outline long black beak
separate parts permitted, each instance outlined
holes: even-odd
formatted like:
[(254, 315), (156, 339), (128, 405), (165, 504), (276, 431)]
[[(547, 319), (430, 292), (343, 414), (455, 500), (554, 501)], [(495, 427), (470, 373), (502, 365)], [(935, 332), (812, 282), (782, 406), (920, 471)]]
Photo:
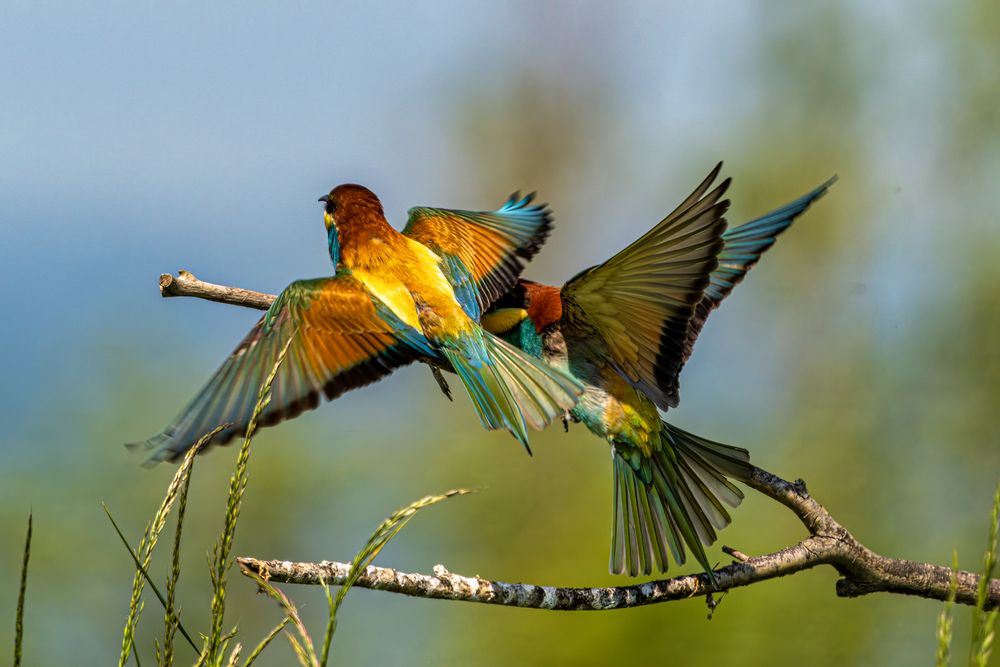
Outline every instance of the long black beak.
[(322, 195), (317, 201), (325, 203), (329, 203), (329, 195)]

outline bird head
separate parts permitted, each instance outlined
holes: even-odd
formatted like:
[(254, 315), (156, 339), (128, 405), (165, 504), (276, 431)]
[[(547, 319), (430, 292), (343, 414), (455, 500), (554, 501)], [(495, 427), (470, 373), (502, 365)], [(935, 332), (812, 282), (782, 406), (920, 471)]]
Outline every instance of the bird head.
[(381, 204), (376, 195), (362, 185), (344, 184), (336, 187), (317, 200), (324, 204), (324, 223), (327, 230), (329, 252), (334, 268), (339, 266), (345, 241), (350, 244), (352, 238), (357, 240), (358, 235), (355, 231), (365, 226), (377, 228), (380, 224), (387, 226)]
[(324, 222), (327, 230), (334, 228), (346, 220), (363, 219), (373, 215), (378, 219), (384, 219), (384, 214), (381, 203), (375, 194), (363, 186), (352, 184), (343, 184), (334, 188), (327, 194), (319, 198), (319, 202), (324, 203)]
[(541, 333), (546, 327), (560, 319), (562, 315), (561, 292), (557, 288), (522, 279), (510, 290), (498, 299), (481, 319), (482, 326), (493, 334), (504, 335), (512, 331), (524, 320), (529, 320), (534, 327), (536, 333)]

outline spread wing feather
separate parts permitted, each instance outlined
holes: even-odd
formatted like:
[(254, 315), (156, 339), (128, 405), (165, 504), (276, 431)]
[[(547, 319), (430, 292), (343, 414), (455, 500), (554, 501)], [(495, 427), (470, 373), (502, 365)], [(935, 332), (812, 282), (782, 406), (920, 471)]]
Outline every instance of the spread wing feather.
[(837, 178), (833, 177), (812, 191), (760, 217), (726, 231), (723, 236), (724, 246), (719, 256), (719, 265), (710, 276), (710, 283), (696, 309), (687, 334), (687, 359), (707, 318), (744, 278), (782, 233), (817, 200), (823, 196)]
[(322, 394), (328, 401), (349, 390), (374, 382), (423, 354), (434, 355), (423, 336), (397, 319), (388, 309), (377, 306), (360, 282), (349, 276), (296, 281), (287, 287), (190, 403), (165, 430), (140, 445), (152, 450), (151, 461), (176, 460), (204, 434), (221, 424), (232, 424), (216, 436), (212, 444), (223, 444), (245, 433), (260, 387), (274, 365), (284, 345), (291, 340), (286, 357), (272, 384), (271, 400), (262, 413), (258, 425), (267, 427), (318, 406)]
[(471, 278), (475, 288), (475, 300), (468, 298), (462, 300), (467, 313), (477, 321), (482, 312), (506, 291), (513, 287), (527, 260), (533, 258), (551, 231), (552, 225), (551, 213), (546, 204), (533, 204), (534, 193), (521, 197), (519, 193), (514, 193), (501, 208), (495, 211), (472, 211), (417, 207), (410, 209), (408, 223), (402, 233), (427, 246), (448, 260), (445, 267), (455, 288), (466, 288), (463, 284)]
[(684, 202), (646, 234), (606, 262), (582, 272), (563, 287), (563, 330), (596, 331), (606, 345), (616, 367), (631, 384), (648, 395), (662, 409), (675, 406), (678, 399), (677, 375), (687, 354), (687, 334), (689, 323), (717, 265), (716, 257), (723, 247), (722, 236), (726, 228), (724, 216), (730, 202), (722, 198), (730, 183), (729, 178), (710, 190), (721, 169), (721, 162)]

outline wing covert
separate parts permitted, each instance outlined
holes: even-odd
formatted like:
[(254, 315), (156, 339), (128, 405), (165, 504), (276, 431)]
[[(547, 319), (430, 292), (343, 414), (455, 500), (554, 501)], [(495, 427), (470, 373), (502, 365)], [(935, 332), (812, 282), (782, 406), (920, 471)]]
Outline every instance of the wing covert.
[(546, 204), (533, 204), (535, 193), (522, 197), (515, 192), (500, 209), (493, 211), (472, 211), (419, 207), (411, 208), (408, 213), (409, 219), (403, 233), (447, 258), (446, 265), (453, 285), (463, 289), (470, 279), (475, 287), (475, 304), (471, 298), (463, 300), (463, 305), (470, 316), (476, 319), (494, 301), (514, 285), (524, 266), (539, 250), (553, 227), (551, 213)]

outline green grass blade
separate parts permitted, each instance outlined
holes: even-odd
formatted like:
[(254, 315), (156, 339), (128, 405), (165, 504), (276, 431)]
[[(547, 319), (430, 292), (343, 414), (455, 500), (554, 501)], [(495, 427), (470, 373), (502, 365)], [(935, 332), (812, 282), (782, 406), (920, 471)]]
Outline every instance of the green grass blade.
[[(138, 571), (144, 579), (150, 586), (157, 598), (166, 609), (167, 606), (167, 600), (151, 578), (148, 573), (139, 556), (128, 542), (120, 528), (114, 519), (107, 506), (102, 502), (102, 506), (114, 529), (136, 565)], [(178, 620), (178, 626), (182, 634), (197, 653), (198, 649), (188, 632)]]
[(280, 605), (286, 616), (286, 621), (292, 623), (299, 638), (286, 631), (286, 635), (301, 663), (307, 667), (316, 667), (320, 664), (315, 652), (314, 644), (303, 623), (296, 607), (284, 593), (273, 586), (266, 580), (255, 574), (247, 573), (258, 585), (260, 590), (265, 593)]
[[(164, 527), (168, 516), (184, 481), (189, 474), (196, 454), (210, 440), (228, 425), (221, 425), (202, 437), (187, 453), (169, 485), (166, 493), (151, 523), (147, 525), (136, 551), (133, 551), (112, 517), (112, 523), (136, 562), (137, 568), (134, 576), (128, 615), (124, 629), (122, 647), (119, 659), (119, 667), (123, 667), (128, 659), (134, 639), (135, 629), (143, 607), (140, 603), (143, 590), (147, 582), (155, 588), (147, 573), (158, 538)], [(158, 591), (157, 596), (166, 608), (166, 601)], [(105, 506), (106, 512), (111, 519), (109, 509)]]
[(33, 528), (33, 514), (29, 512), (28, 522), (23, 557), (19, 592), (16, 611), (14, 651), (14, 658), (13, 663), (14, 667), (19, 667), (22, 659), (23, 629), (24, 605), (25, 605), (27, 577)]
[(281, 632), (291, 620), (287, 615), (258, 645), (248, 657), (243, 667), (250, 667), (256, 659)]
[(986, 667), (991, 651), (997, 617), (997, 611), (987, 612), (986, 607), (989, 596), (990, 583), (996, 569), (998, 554), (998, 536), (1000, 536), (1000, 485), (998, 485), (994, 495), (987, 549), (984, 555), (983, 567), (977, 591), (977, 600), (973, 615), (973, 619), (969, 663), (972, 667)]
[(198, 659), (193, 667), (203, 667), (206, 663), (208, 659), (208, 649), (207, 636), (201, 635), (204, 641), (204, 645), (202, 649), (199, 654)]
[(128, 542), (123, 533), (111, 514), (109, 509), (106, 504), (102, 503), (102, 507), (109, 519), (114, 529), (125, 547), (131, 556), (137, 569), (150, 585), (157, 597), (161, 602), (161, 604), (166, 605), (165, 599), (146, 571), (139, 556)]
[[(164, 640), (163, 667), (169, 667), (173, 664), (175, 634), (180, 625), (179, 612), (176, 608), (176, 588), (180, 573), (180, 544), (191, 477), (193, 470), (193, 458), (207, 439), (194, 448), (193, 452), (189, 453), (191, 461), (178, 493), (177, 504), (177, 515), (171, 557), (171, 568), (167, 583), (167, 597), (164, 610), (165, 633)], [(197, 654), (198, 649), (185, 629), (180, 630)]]
[(330, 647), (335, 628), (335, 624), (336, 604), (325, 579), (320, 579), (328, 605), (328, 612), (329, 616), (324, 636), (324, 641), (320, 659), (320, 664), (325, 667), (328, 661)]
[[(347, 576), (330, 610), (330, 618), (325, 640), (331, 641), (337, 625), (336, 615), (347, 593), (362, 573), (374, 560), (378, 554), (388, 543), (420, 510), (452, 497), (473, 493), (474, 489), (452, 489), (440, 495), (428, 495), (404, 507), (397, 510), (379, 525), (369, 539), (365, 546), (354, 558)], [(327, 643), (323, 650), (324, 662), (329, 653), (329, 644)]]
[(297, 334), (297, 330), (286, 342), (269, 374), (259, 390), (258, 399), (250, 418), (242, 445), (238, 453), (235, 471), (231, 477), (222, 532), (213, 549), (210, 560), (210, 574), (213, 585), (213, 595), (211, 603), (212, 624), (208, 637), (208, 661), (212, 664), (218, 662), (217, 655), (220, 649), (226, 602), (227, 572), (232, 565), (230, 555), (243, 497), (248, 481), (248, 466), (251, 441), (256, 430), (259, 416), (270, 401), (272, 384), (292, 342)]
[(388, 543), (415, 515), (418, 511), (452, 497), (474, 493), (473, 489), (454, 489), (438, 495), (428, 495), (396, 511), (381, 523), (369, 539), (365, 546), (355, 557), (352, 561), (348, 576), (338, 593), (334, 606), (334, 613), (338, 610), (344, 598), (365, 568), (370, 565), (378, 554)]
[[(124, 667), (132, 651), (132, 646), (134, 642), (134, 633), (141, 610), (141, 595), (144, 582), (149, 579), (147, 574), (142, 574), (142, 561), (133, 549), (113, 519), (107, 506), (102, 503), (104, 509), (116, 531), (134, 560), (138, 570), (134, 576), (128, 614), (123, 631), (123, 638), (119, 662), (119, 667)], [(147, 525), (139, 542), (138, 550), (143, 552), (149, 533), (149, 525)]]
[(947, 667), (950, 663), (950, 654), (953, 632), (953, 610), (957, 593), (958, 558), (957, 551), (953, 551), (953, 564), (949, 587), (948, 597), (938, 618), (937, 627), (937, 637), (938, 641), (936, 657), (936, 667)]
[(313, 667), (313, 665), (305, 651), (294, 635), (286, 631), (285, 635), (289, 642), (298, 660), (301, 667)]

